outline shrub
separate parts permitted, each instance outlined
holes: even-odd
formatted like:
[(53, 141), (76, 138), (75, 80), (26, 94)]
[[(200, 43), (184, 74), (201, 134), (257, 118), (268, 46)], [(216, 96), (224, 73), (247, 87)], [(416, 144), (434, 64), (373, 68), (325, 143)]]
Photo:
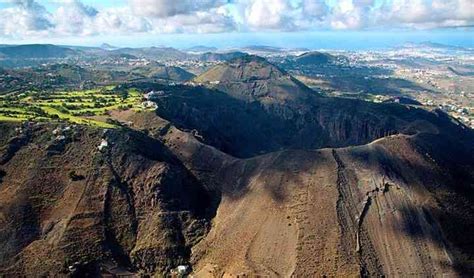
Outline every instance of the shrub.
[(73, 170), (71, 170), (68, 174), (69, 177), (71, 181), (76, 181), (83, 180), (85, 177), (82, 175), (78, 174)]

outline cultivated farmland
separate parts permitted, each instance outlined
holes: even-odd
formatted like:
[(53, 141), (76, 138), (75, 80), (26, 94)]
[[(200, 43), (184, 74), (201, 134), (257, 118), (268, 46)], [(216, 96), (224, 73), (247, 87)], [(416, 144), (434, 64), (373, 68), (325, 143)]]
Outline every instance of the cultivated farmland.
[(79, 91), (39, 92), (33, 91), (0, 95), (0, 121), (20, 122), (25, 121), (66, 121), (71, 123), (97, 126), (107, 128), (112, 128), (115, 124), (105, 121), (97, 120), (98, 116), (107, 115), (110, 111), (117, 110), (126, 110), (131, 109), (137, 111), (145, 109), (141, 106), (142, 94), (135, 89), (117, 90), (113, 87), (103, 87), (105, 88)]

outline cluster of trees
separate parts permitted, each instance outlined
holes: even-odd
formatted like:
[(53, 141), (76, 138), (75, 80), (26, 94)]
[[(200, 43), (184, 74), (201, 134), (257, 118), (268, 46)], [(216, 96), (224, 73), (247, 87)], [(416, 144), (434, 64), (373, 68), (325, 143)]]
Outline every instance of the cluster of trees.
[(25, 115), (31, 117), (47, 117), (48, 115), (44, 110), (39, 107), (35, 106), (29, 106), (25, 104), (16, 104), (13, 106), (5, 105), (1, 105), (0, 107), (9, 108), (15, 108), (18, 110), (5, 110), (1, 111), (1, 115), (14, 118), (25, 116)]
[[(117, 105), (118, 109), (125, 110), (133, 108), (133, 104), (124, 103), (130, 96), (128, 89), (124, 88), (111, 90), (103, 88), (98, 91), (94, 91), (78, 94), (71, 91), (71, 93), (57, 93), (51, 90), (45, 91), (27, 91), (15, 94), (5, 95), (1, 97), (2, 103), (0, 103), (0, 108), (16, 108), (14, 109), (4, 109), (1, 115), (12, 117), (25, 117), (32, 118), (41, 117), (53, 119), (59, 119), (58, 115), (48, 113), (46, 107), (53, 108), (61, 113), (76, 116), (93, 116), (97, 115), (97, 111), (92, 110), (99, 109)], [(22, 101), (26, 98), (32, 99), (30, 101)], [(35, 103), (40, 100), (42, 103)]]

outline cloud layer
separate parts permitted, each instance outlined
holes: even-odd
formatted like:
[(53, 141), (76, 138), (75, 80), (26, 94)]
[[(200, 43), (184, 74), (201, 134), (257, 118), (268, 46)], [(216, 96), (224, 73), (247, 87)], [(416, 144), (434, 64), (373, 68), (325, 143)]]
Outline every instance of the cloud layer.
[(282, 31), (348, 29), (352, 30), (369, 29), (419, 29), (445, 27), (474, 26), (474, 0), (340, 0), (336, 1), (314, 0), (179, 0), (131, 0), (119, 6), (103, 8), (89, 6), (78, 0), (55, 0), (55, 7), (47, 9), (45, 0), (0, 0), (4, 7), (0, 9), (0, 37), (19, 38), (39, 36), (57, 37), (68, 36), (89, 36), (98, 35), (148, 33), (152, 34), (169, 33), (213, 33), (239, 31)]

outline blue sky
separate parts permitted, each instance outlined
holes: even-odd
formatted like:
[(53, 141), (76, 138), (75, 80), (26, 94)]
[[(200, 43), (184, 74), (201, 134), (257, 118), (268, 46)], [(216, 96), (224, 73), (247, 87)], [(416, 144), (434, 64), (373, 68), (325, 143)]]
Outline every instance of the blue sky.
[(251, 44), (262, 44), (295, 47), (359, 49), (387, 47), (405, 42), (428, 41), (474, 47), (474, 0), (468, 0), (114, 0), (0, 0), (0, 43), (46, 43), (96, 45), (106, 42), (122, 46), (168, 45), (178, 47), (184, 47), (198, 44), (213, 45), (223, 47), (239, 46)]

